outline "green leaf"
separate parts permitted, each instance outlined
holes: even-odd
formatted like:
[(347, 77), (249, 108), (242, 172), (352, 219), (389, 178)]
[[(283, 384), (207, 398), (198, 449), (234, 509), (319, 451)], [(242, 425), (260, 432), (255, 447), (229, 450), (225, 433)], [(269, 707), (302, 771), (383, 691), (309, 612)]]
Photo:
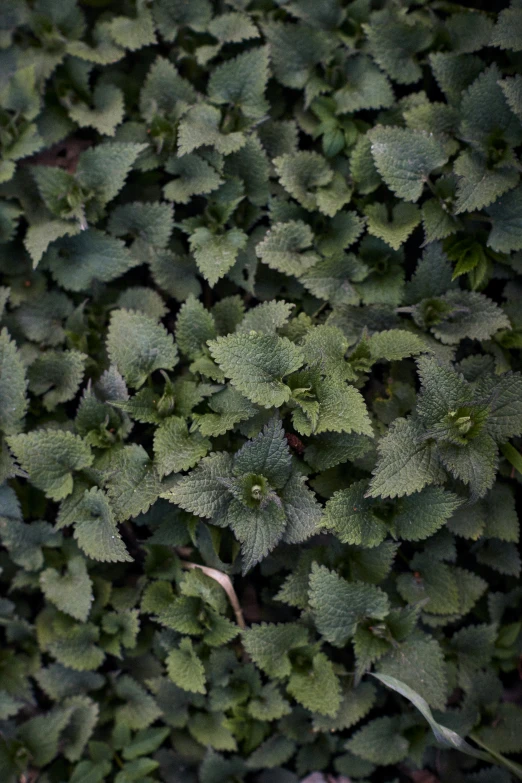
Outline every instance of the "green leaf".
[(258, 720), (269, 721), (277, 720), (290, 713), (291, 709), (290, 705), (282, 695), (278, 687), (275, 683), (269, 683), (261, 689), (260, 693), (250, 700), (248, 707), (248, 713), (254, 718)]
[(157, 770), (159, 766), (159, 762), (148, 758), (143, 758), (134, 760), (123, 765), (121, 771), (117, 773), (114, 779), (116, 783), (129, 783), (132, 781), (147, 779), (148, 774)]
[(317, 433), (328, 432), (353, 432), (373, 436), (373, 431), (364, 399), (359, 391), (353, 386), (347, 384), (342, 381), (335, 381), (327, 378), (314, 388), (319, 406), (317, 422), (313, 430)]
[(56, 708), (45, 714), (36, 716), (22, 724), (19, 730), (20, 737), (28, 749), (34, 762), (39, 765), (47, 765), (57, 756), (59, 746), (60, 736), (67, 726), (71, 715), (71, 711), (63, 708)]
[(156, 42), (153, 18), (150, 9), (144, 4), (137, 4), (137, 13), (131, 17), (123, 16), (115, 16), (107, 24), (107, 29), (110, 35), (116, 43), (126, 49), (133, 51)]
[(491, 20), (483, 13), (477, 13), (471, 10), (465, 12), (452, 14), (447, 21), (447, 25), (454, 49), (460, 52), (472, 52), (480, 49), (489, 44), (493, 25)]
[(50, 652), (61, 664), (77, 671), (94, 671), (100, 667), (105, 657), (105, 653), (95, 644), (99, 639), (99, 628), (89, 623), (76, 625), (52, 639), (48, 646)]
[(101, 65), (108, 65), (118, 61), (124, 56), (124, 50), (116, 45), (110, 36), (106, 26), (102, 24), (99, 24), (94, 27), (92, 34), (92, 45), (84, 41), (78, 40), (69, 41), (67, 45), (67, 51), (70, 55), (90, 63), (95, 63)]
[(354, 433), (349, 434), (345, 433), (328, 433), (310, 439), (310, 444), (305, 451), (306, 461), (317, 470), (326, 470), (344, 462), (361, 458), (371, 449), (371, 440), (365, 436), (358, 435)]
[(78, 763), (75, 767), (70, 779), (71, 783), (103, 783), (107, 775), (111, 772), (112, 768), (111, 762), (107, 760), (102, 760), (98, 762), (93, 762), (89, 760), (85, 760)]
[(10, 288), (6, 286), (0, 286), (0, 320), (3, 318), (8, 301), (9, 303), (10, 292)]
[(273, 735), (255, 750), (247, 760), (246, 764), (248, 768), (265, 770), (280, 766), (289, 761), (296, 751), (296, 743), (292, 740), (283, 736)]
[(449, 52), (438, 52), (429, 54), (429, 59), (432, 70), (439, 87), (451, 103), (460, 103), (462, 91), (468, 87), (483, 69), (484, 63), (480, 58), (467, 55), (460, 55)]
[(140, 94), (140, 111), (144, 118), (149, 122), (153, 120), (156, 115), (174, 115), (187, 106), (195, 103), (197, 94), (191, 83), (180, 76), (178, 71), (173, 63), (164, 57), (158, 56), (153, 63), (148, 72)]
[(225, 510), (230, 499), (229, 493), (221, 479), (230, 476), (232, 472), (232, 460), (230, 455), (224, 452), (211, 454), (200, 461), (196, 469), (192, 471), (175, 484), (171, 489), (161, 495), (184, 509), (201, 517), (210, 518), (218, 518)]
[(187, 425), (184, 419), (172, 415), (156, 429), (154, 436), (154, 444), (155, 464), (161, 477), (173, 472), (177, 472), (191, 468), (211, 449), (211, 443), (198, 432), (189, 434)]
[(333, 305), (353, 305), (358, 304), (359, 296), (353, 284), (363, 279), (368, 273), (367, 267), (352, 254), (347, 254), (337, 257), (327, 258), (317, 263), (300, 276), (300, 282), (315, 296), (321, 299), (327, 300)]
[(117, 302), (118, 308), (129, 310), (135, 310), (141, 312), (157, 321), (161, 319), (167, 314), (168, 310), (162, 297), (153, 289), (142, 286), (128, 287), (119, 297)]
[(113, 199), (119, 192), (123, 186), (129, 173), (139, 154), (146, 148), (146, 144), (140, 144), (113, 142), (107, 142), (85, 151), (80, 156), (76, 173), (77, 178), (83, 187), (94, 192), (99, 203), (103, 206)]
[(280, 493), (280, 498), (283, 504), (286, 520), (286, 525), (283, 538), (286, 543), (293, 544), (299, 544), (318, 532), (320, 518), (322, 510), (314, 494), (304, 483), (304, 477), (295, 476), (290, 478)]
[(351, 174), (358, 192), (364, 195), (374, 192), (381, 184), (382, 180), (376, 168), (372, 153), (372, 143), (368, 134), (360, 135), (352, 151), (350, 159), (350, 168)]
[(401, 202), (389, 210), (385, 203), (377, 203), (366, 205), (365, 212), (368, 218), (368, 230), (370, 234), (381, 239), (396, 251), (407, 239), (421, 220), (421, 215), (418, 208), (414, 205)]
[(126, 674), (117, 678), (114, 690), (116, 694), (120, 699), (125, 701), (125, 704), (116, 708), (115, 713), (115, 718), (118, 723), (131, 729), (141, 730), (146, 728), (159, 718), (161, 714), (160, 710), (154, 699), (143, 686), (131, 677)]
[(237, 750), (237, 744), (234, 736), (226, 724), (226, 718), (223, 713), (215, 712), (206, 713), (198, 712), (189, 720), (188, 728), (191, 734), (198, 743), (203, 746), (215, 748), (216, 750), (231, 751)]
[(403, 682), (412, 689), (417, 691), (428, 703), (432, 707), (443, 710), (445, 705), (448, 694), (444, 657), (441, 647), (435, 639), (426, 637), (412, 637), (396, 646), (376, 663), (379, 673), (387, 675)]
[(88, 357), (79, 351), (72, 350), (63, 352), (53, 351), (48, 351), (38, 356), (28, 369), (29, 388), (32, 393), (41, 396), (44, 407), (49, 411), (54, 410), (58, 405), (74, 398), (83, 379), (85, 364)]
[(176, 341), (182, 353), (193, 359), (197, 358), (203, 351), (208, 340), (213, 340), (217, 335), (213, 315), (191, 294), (180, 309), (176, 323)]
[(476, 553), (476, 558), (478, 562), (491, 568), (504, 575), (519, 577), (521, 572), (522, 565), (520, 555), (515, 544), (509, 542), (499, 541), (494, 539), (485, 543)]
[(313, 658), (308, 671), (294, 671), (290, 677), (287, 688), (288, 693), (307, 709), (321, 715), (334, 716), (339, 709), (341, 698), (339, 679), (335, 673), (333, 665), (324, 653), (319, 652)]
[(511, 109), (518, 117), (522, 122), (522, 77), (520, 74), (510, 78), (504, 79), (500, 84), (501, 88), (508, 103)]
[(509, 328), (509, 320), (501, 308), (495, 303), (482, 294), (474, 291), (457, 290), (449, 292), (440, 298), (441, 303), (447, 307), (446, 313), (441, 317), (437, 318), (437, 322), (430, 328), (433, 333), (444, 344), (456, 344), (466, 337), (479, 340), (487, 340), (499, 330)]
[(109, 236), (100, 231), (91, 228), (72, 237), (66, 237), (55, 242), (45, 256), (45, 262), (49, 267), (54, 278), (64, 289), (74, 291), (88, 291), (95, 281), (109, 282), (119, 277), (139, 263), (138, 259), (133, 257), (122, 241)]
[(448, 156), (444, 147), (431, 133), (400, 128), (378, 127), (369, 133), (372, 154), (378, 171), (389, 188), (399, 197), (407, 201), (416, 202), (420, 197), (429, 174), (447, 162)]
[(57, 217), (82, 219), (82, 206), (76, 203), (83, 194), (77, 192), (78, 188), (73, 175), (60, 168), (49, 166), (36, 166), (30, 171), (36, 183), (40, 197), (50, 212)]
[(124, 95), (118, 87), (110, 84), (98, 83), (95, 87), (89, 102), (81, 101), (70, 106), (68, 110), (69, 117), (81, 127), (92, 127), (100, 133), (109, 136), (114, 136), (117, 127), (124, 119)]
[(60, 534), (56, 532), (48, 522), (33, 522), (29, 524), (23, 523), (19, 503), (13, 490), (5, 484), (0, 490), (0, 499), (2, 503), (2, 513), (0, 517), (0, 534), (4, 545), (8, 551), (13, 562), (29, 571), (37, 571), (41, 569), (44, 563), (44, 558), (42, 547), (51, 547), (55, 548), (61, 546), (62, 538)]
[(135, 609), (133, 610), (130, 609), (116, 612), (107, 612), (104, 616), (102, 622), (103, 629), (107, 636), (104, 641), (104, 646), (107, 651), (116, 656), (122, 657), (122, 647), (130, 649), (134, 649), (136, 645), (137, 636), (140, 629), (139, 612)]
[(164, 186), (163, 191), (165, 199), (177, 203), (188, 204), (192, 197), (210, 193), (218, 188), (223, 182), (218, 171), (200, 155), (193, 153), (179, 158), (175, 156), (170, 157), (165, 166), (166, 171), (176, 177)]
[(179, 301), (184, 301), (191, 295), (198, 296), (201, 291), (201, 286), (196, 276), (197, 268), (193, 259), (188, 255), (175, 255), (167, 250), (153, 255), (149, 260), (153, 280), (159, 287)]
[(114, 453), (107, 476), (106, 487), (114, 514), (118, 521), (124, 521), (130, 517), (134, 517), (146, 512), (158, 497), (161, 490), (160, 478), (144, 448), (138, 444), (133, 443)]
[(186, 691), (197, 693), (206, 693), (205, 681), (206, 682), (204, 667), (194, 649), (191, 640), (185, 638), (180, 641), (179, 648), (172, 649), (168, 654), (166, 664), (169, 677), (176, 685)]
[(163, 326), (156, 323), (156, 321), (140, 313), (123, 309), (114, 311), (112, 315), (107, 338), (107, 350), (111, 361), (123, 375), (128, 384), (134, 388), (140, 388), (151, 373), (160, 368), (170, 370), (178, 363), (177, 350), (172, 337)]
[(437, 423), (444, 419), (444, 432), (447, 432), (446, 415), (453, 410), (472, 401), (472, 390), (461, 375), (440, 364), (433, 357), (421, 357), (417, 360), (419, 375), (422, 385), (422, 389), (418, 401), (417, 410), (423, 422), (434, 435), (438, 434), (435, 428)]
[[(326, 225), (326, 230), (322, 232), (317, 243), (318, 248), (323, 255), (329, 257), (334, 257), (338, 260), (338, 253), (354, 244), (363, 232), (365, 223), (364, 218), (360, 217), (356, 212), (343, 210), (335, 215)], [(364, 269), (364, 265), (360, 263), (355, 263), (353, 270), (349, 267), (351, 275)], [(348, 256), (347, 261), (354, 261), (356, 257)]]
[(299, 25), (292, 23), (285, 23), (269, 22), (264, 24), (263, 31), (270, 45), (271, 63), (276, 79), (285, 86), (298, 89), (303, 89), (313, 73), (314, 66), (327, 58), (330, 53), (330, 38), (324, 31), (307, 25)]
[(23, 419), (26, 413), (28, 405), (26, 392), (27, 386), (26, 374), (22, 358), (15, 344), (11, 339), (7, 329), (2, 329), (0, 333), (0, 429), (7, 435), (15, 434), (21, 429)]
[(106, 495), (99, 489), (94, 487), (84, 493), (79, 502), (73, 508), (74, 530), (74, 536), (80, 547), (89, 558), (104, 562), (131, 562), (132, 560), (118, 531), (112, 510)]
[(349, 344), (342, 331), (336, 327), (325, 325), (321, 325), (307, 331), (302, 346), (306, 364), (312, 367), (317, 367), (321, 373), (339, 380), (355, 380), (355, 374), (345, 358)]
[(520, 144), (521, 134), (520, 124), (510, 109), (500, 86), (500, 70), (496, 64), (492, 64), (479, 74), (472, 84), (467, 89), (462, 98), (461, 111), (462, 118), (460, 128), (460, 132), (467, 142), (486, 153), (490, 151), (492, 140), (497, 137), (504, 138), (514, 145)]
[(414, 274), (411, 279), (406, 285), (406, 291), (405, 300), (407, 304), (412, 304), (426, 298), (440, 296), (456, 285), (452, 280), (452, 267), (440, 244), (435, 243), (424, 250), (422, 257), (418, 261)]
[(227, 134), (220, 132), (221, 113), (218, 109), (207, 104), (199, 104), (188, 111), (181, 120), (178, 131), (178, 152), (180, 156), (186, 155), (203, 146), (210, 146), (223, 155), (227, 155), (237, 151), (244, 145), (246, 138), (244, 134), (236, 131)]
[(325, 187), (333, 181), (334, 173), (324, 157), (314, 152), (301, 151), (290, 155), (286, 155), (276, 158), (273, 162), (282, 185), (305, 209), (312, 211), (316, 209), (322, 210), (319, 201), (319, 197)]
[(8, 440), (8, 444), (23, 469), (27, 470), (34, 485), (45, 492), (46, 496), (55, 501), (61, 500), (73, 491), (73, 472), (89, 467), (92, 463), (93, 459), (90, 449), (81, 438), (67, 431), (53, 430), (37, 430), (27, 434), (10, 436)]
[(211, 20), (208, 26), (209, 32), (221, 42), (237, 43), (246, 40), (259, 37), (259, 33), (250, 16), (244, 13), (238, 12), (231, 12), (218, 15)]
[(133, 252), (138, 255), (137, 249), (142, 243), (148, 251), (148, 244), (158, 248), (165, 248), (168, 244), (173, 228), (173, 210), (171, 206), (158, 201), (145, 203), (139, 202), (128, 203), (116, 207), (111, 213), (108, 228), (111, 234), (120, 237), (130, 237), (134, 239)]
[(319, 261), (319, 256), (312, 250), (308, 250), (313, 242), (313, 234), (309, 226), (301, 221), (291, 221), (284, 223), (275, 223), (267, 233), (263, 241), (256, 246), (256, 253), (261, 260), (271, 268), (286, 274), (300, 276)]
[(335, 172), (331, 181), (327, 186), (320, 188), (317, 192), (317, 209), (323, 214), (333, 218), (345, 204), (349, 203), (351, 199), (353, 189), (345, 177), (340, 171)]
[(269, 177), (269, 160), (260, 142), (256, 136), (250, 135), (241, 149), (226, 158), (224, 168), (225, 174), (238, 180), (242, 183), (246, 198), (254, 205), (263, 206), (267, 201), (269, 197), (268, 181)]
[(189, 6), (182, 0), (157, 0), (153, 7), (153, 14), (158, 29), (163, 39), (170, 42), (174, 40), (179, 30), (187, 27), (199, 32), (204, 32), (212, 16), (212, 7), (209, 0), (194, 0)]
[(371, 497), (398, 497), (420, 491), (424, 486), (440, 481), (441, 474), (435, 450), (431, 442), (421, 438), (422, 434), (417, 424), (411, 419), (397, 419), (391, 426), (388, 432), (380, 442), (378, 446), (380, 457), (373, 475), (368, 494)]
[(200, 414), (193, 414), (193, 428), (197, 428), (202, 435), (216, 437), (224, 434), (235, 427), (238, 423), (249, 419), (257, 413), (257, 408), (241, 394), (231, 387), (226, 387), (209, 398), (208, 404), (211, 412)]
[(488, 207), (487, 211), (492, 220), (492, 228), (488, 240), (488, 244), (494, 251), (508, 253), (514, 250), (522, 249), (521, 229), (522, 225), (522, 186), (518, 186), (500, 198), (493, 204)]
[(222, 104), (228, 104), (235, 107), (239, 107), (245, 116), (259, 119), (266, 113), (269, 107), (264, 97), (264, 93), (268, 79), (269, 71), (269, 61), (267, 47), (259, 47), (244, 52), (236, 57), (222, 64), (213, 70), (208, 86), (208, 97), (213, 103)]
[(232, 228), (223, 234), (217, 235), (213, 233), (207, 228), (199, 227), (191, 234), (189, 242), (199, 270), (212, 287), (229, 271), (236, 261), (239, 251), (245, 248), (248, 237), (240, 228)]
[(75, 695), (63, 701), (63, 706), (71, 712), (67, 728), (61, 739), (64, 756), (70, 761), (76, 761), (80, 759), (97, 724), (99, 713), (99, 705), (95, 702), (86, 696), (80, 695)]
[(65, 332), (63, 326), (64, 320), (72, 313), (73, 307), (71, 300), (60, 291), (45, 292), (35, 299), (23, 303), (16, 311), (16, 321), (23, 334), (27, 339), (47, 345), (56, 346), (65, 341)]
[(308, 643), (308, 633), (305, 627), (295, 623), (263, 624), (253, 625), (243, 632), (243, 644), (247, 653), (258, 667), (270, 678), (280, 679), (288, 677), (292, 670), (289, 654), (292, 650), (306, 647)]
[(168, 735), (169, 731), (168, 727), (144, 729), (137, 732), (130, 745), (127, 745), (123, 750), (122, 755), (125, 760), (130, 760), (151, 754), (161, 745)]
[[(451, 134), (454, 130), (456, 124), (458, 120), (458, 113), (454, 107), (442, 102), (429, 102), (424, 100), (420, 95), (417, 101), (413, 101), (411, 108), (407, 108), (403, 113), (404, 120), (410, 129), (436, 134), (440, 140), (446, 142), (446, 138), (444, 134)], [(434, 188), (436, 192), (440, 183), (438, 181)]]
[(334, 718), (319, 715), (315, 715), (313, 723), (315, 730), (324, 732), (340, 730), (350, 728), (364, 718), (373, 706), (375, 702), (376, 690), (371, 684), (364, 682), (354, 688), (344, 688), (342, 694), (342, 698), (340, 706)]
[(280, 540), (286, 527), (286, 518), (284, 510), (279, 503), (274, 500), (270, 500), (264, 505), (257, 508), (249, 508), (237, 500), (233, 498), (227, 513), (227, 521), (240, 542), (243, 561), (242, 566), (243, 575), (247, 572), (268, 554)]
[(463, 447), (452, 443), (442, 443), (438, 446), (441, 461), (452, 474), (469, 486), (473, 498), (482, 497), (494, 483), (498, 459), (498, 449), (493, 439), (485, 433), (481, 433)]
[(272, 335), (263, 335), (255, 333), (237, 334), (222, 337), (209, 343), (211, 355), (231, 381), (232, 385), (238, 388), (248, 399), (265, 407), (280, 406), (290, 398), (291, 389), (282, 382), (283, 377), (299, 369), (303, 360), (301, 351), (287, 339)]
[(386, 108), (392, 105), (394, 101), (394, 95), (389, 80), (375, 64), (366, 55), (349, 58), (345, 66), (345, 74), (347, 83), (334, 93), (334, 98), (337, 104), (339, 113), (345, 114), (364, 110)]
[(372, 13), (369, 24), (365, 24), (363, 28), (367, 36), (370, 53), (382, 69), (394, 80), (401, 84), (411, 84), (416, 82), (421, 78), (422, 72), (416, 56), (420, 52), (430, 45), (433, 33), (432, 29), (413, 14), (406, 14), (392, 8), (385, 8), (381, 11)]
[(389, 603), (387, 595), (377, 587), (360, 582), (349, 583), (327, 568), (313, 564), (310, 579), (310, 604), (318, 630), (333, 646), (342, 647), (353, 636), (359, 622), (366, 618), (383, 619), (389, 613)]
[(40, 585), (45, 597), (62, 611), (78, 620), (85, 622), (89, 615), (93, 599), (92, 584), (88, 574), (84, 557), (74, 557), (68, 562), (66, 573), (62, 575), (55, 568), (49, 568), (43, 571), (40, 576)]
[(276, 301), (275, 300), (260, 304), (248, 311), (242, 319), (236, 330), (237, 332), (248, 333), (252, 331), (268, 334), (273, 334), (286, 325), (291, 315), (294, 305), (283, 301)]
[(519, 176), (517, 171), (511, 168), (504, 168), (492, 169), (488, 168), (486, 159), (477, 153), (465, 151), (459, 156), (454, 165), (454, 172), (458, 176), (456, 205), (455, 214), (481, 209), (492, 204), (507, 191), (512, 189), (518, 184)]
[(492, 34), (491, 45), (514, 51), (520, 51), (522, 47), (520, 40), (520, 35), (522, 31), (522, 10), (513, 3), (514, 7), (501, 10), (498, 16), (496, 24)]
[(420, 491), (403, 498), (396, 504), (396, 513), (393, 520), (396, 535), (404, 540), (413, 541), (423, 540), (436, 533), (461, 505), (461, 500), (453, 493), (445, 491), (439, 487), (427, 487)]
[(384, 522), (376, 516), (373, 509), (374, 503), (364, 497), (369, 483), (364, 480), (353, 483), (348, 489), (335, 492), (326, 504), (324, 516), (321, 521), (322, 526), (333, 531), (342, 543), (356, 545), (361, 545), (367, 548), (376, 546), (384, 540), (387, 531)]
[[(352, 736), (345, 745), (346, 749), (363, 759), (381, 765), (397, 764), (407, 757), (409, 749), (409, 742), (400, 732), (397, 717), (386, 716), (372, 720)], [(380, 679), (381, 675), (373, 675)]]
[(437, 240), (443, 239), (455, 233), (460, 228), (459, 220), (447, 211), (446, 205), (443, 205), (438, 198), (431, 198), (423, 203), (422, 208), (422, 219), (425, 236), (425, 240), (424, 244), (429, 244)]
[(289, 477), (291, 468), (291, 455), (281, 422), (277, 417), (273, 417), (258, 435), (253, 439), (247, 442), (236, 454), (233, 461), (234, 473), (240, 475), (251, 473), (262, 475), (273, 487), (278, 488), (283, 486)]
[(40, 669), (35, 677), (39, 685), (48, 697), (54, 701), (61, 701), (65, 698), (83, 691), (96, 690), (102, 687), (104, 683), (104, 679), (102, 675), (90, 672), (78, 672), (67, 668), (57, 663), (55, 663)]
[(485, 377), (478, 380), (477, 387), (478, 393), (488, 395), (489, 401), (487, 424), (487, 430), (496, 440), (501, 442), (520, 434), (522, 429), (522, 376), (518, 373), (506, 373), (499, 377)]
[(386, 331), (374, 333), (368, 340), (367, 345), (374, 360), (383, 359), (390, 361), (396, 361), (422, 353), (429, 351), (429, 348), (422, 338), (413, 333), (398, 329), (395, 329)]
[[(372, 549), (352, 551), (351, 558), (352, 576), (360, 580), (373, 584), (378, 584), (384, 580), (391, 571), (398, 549), (398, 545), (388, 540), (386, 540)], [(387, 622), (391, 623), (394, 612), (394, 610), (391, 610), (390, 617)]]
[[(518, 753), (520, 749), (520, 730), (522, 726), (522, 710), (518, 704), (504, 703), (499, 705), (496, 715), (496, 721), (490, 726), (481, 727), (477, 732), (472, 735), (472, 739), (479, 743), (489, 751), (494, 758), (500, 762), (497, 753)], [(512, 767), (507, 764), (502, 764), (514, 774), (517, 779), (522, 779), (522, 768), (517, 763)], [(509, 760), (509, 764), (514, 763)]]
[(216, 302), (212, 309), (212, 313), (216, 323), (217, 332), (221, 335), (225, 335), (236, 330), (241, 322), (245, 314), (245, 304), (242, 297), (238, 294), (224, 297), (218, 302)]

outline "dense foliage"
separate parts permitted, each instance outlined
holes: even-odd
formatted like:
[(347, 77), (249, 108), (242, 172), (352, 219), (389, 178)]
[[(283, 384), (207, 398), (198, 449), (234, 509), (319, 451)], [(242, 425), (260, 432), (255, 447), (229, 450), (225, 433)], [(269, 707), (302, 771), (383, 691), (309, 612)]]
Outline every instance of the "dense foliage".
[(0, 537), (1, 541), (0, 768), (2, 783), (154, 783), (295, 783), (314, 770), (372, 783), (420, 780), (448, 783), (507, 783), (522, 776), (512, 755), (522, 750), (522, 598), (516, 495), (522, 472), (522, 281), (522, 2), (463, 5), (438, 0), (8, 0), (0, 8)]

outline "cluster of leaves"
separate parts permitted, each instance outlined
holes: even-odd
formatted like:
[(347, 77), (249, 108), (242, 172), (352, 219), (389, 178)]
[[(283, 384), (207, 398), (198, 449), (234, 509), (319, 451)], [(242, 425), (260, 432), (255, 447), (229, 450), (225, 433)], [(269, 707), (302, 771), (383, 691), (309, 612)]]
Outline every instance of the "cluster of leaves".
[[(408, 0), (10, 0), (0, 14), (0, 579), (0, 775), (2, 782), (77, 783), (293, 783), (320, 769), (362, 783), (400, 782), (430, 769), (442, 783), (508, 783), (521, 772), (505, 755), (522, 751), (522, 709), (517, 688), (522, 650), (519, 527), (515, 504), (522, 476), (522, 180), (522, 2), (469, 4)], [(454, 738), (475, 739), (475, 750)]]

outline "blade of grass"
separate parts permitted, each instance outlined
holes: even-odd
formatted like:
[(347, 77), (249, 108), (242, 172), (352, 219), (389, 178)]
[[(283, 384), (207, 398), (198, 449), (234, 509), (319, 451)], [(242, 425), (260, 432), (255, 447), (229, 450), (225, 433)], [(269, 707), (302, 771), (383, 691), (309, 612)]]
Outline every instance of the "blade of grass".
[(522, 780), (522, 767), (506, 758), (501, 754), (490, 749), (475, 736), (469, 735), (473, 740), (485, 750), (476, 749), (457, 733), (437, 722), (434, 718), (427, 702), (417, 692), (401, 681), (389, 675), (371, 673), (371, 675), (387, 687), (398, 693), (410, 701), (419, 711), (428, 722), (434, 735), (438, 742), (446, 747), (451, 748), (488, 763), (502, 766), (509, 770), (517, 779)]
[(513, 446), (509, 443), (505, 443), (501, 445), (500, 449), (502, 453), (510, 463), (518, 472), (522, 474), (522, 456), (518, 450)]

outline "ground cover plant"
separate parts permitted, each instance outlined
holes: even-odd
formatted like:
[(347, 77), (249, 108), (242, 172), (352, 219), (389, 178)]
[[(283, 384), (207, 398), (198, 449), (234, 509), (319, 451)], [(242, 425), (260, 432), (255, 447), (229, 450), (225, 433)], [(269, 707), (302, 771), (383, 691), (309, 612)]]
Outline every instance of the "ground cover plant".
[(297, 783), (315, 772), (314, 780), (371, 783), (506, 783), (522, 778), (522, 642), (519, 529), (516, 507), (522, 472), (522, 183), (522, 3), (374, 0), (11, 0), (0, 8), (0, 375), (0, 778), (3, 783)]

